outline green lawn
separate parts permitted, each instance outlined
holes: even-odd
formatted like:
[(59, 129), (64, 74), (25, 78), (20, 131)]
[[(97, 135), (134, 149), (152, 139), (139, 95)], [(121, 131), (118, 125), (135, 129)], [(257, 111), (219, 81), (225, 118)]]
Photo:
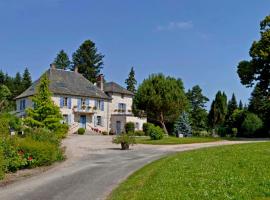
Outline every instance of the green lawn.
[(193, 200), (197, 199), (204, 200), (232, 200), (245, 200), (262, 199), (260, 200), (270, 199), (270, 141), (263, 143), (259, 143), (235, 145), (197, 150), (181, 153), (166, 157), (150, 164), (141, 169), (132, 175), (115, 190), (108, 199), (113, 200), (148, 200), (152, 199), (159, 200), (172, 200), (177, 199), (182, 200)]
[(136, 138), (136, 143), (141, 144), (145, 144), (160, 145), (164, 145), (179, 144), (183, 144), (200, 143), (211, 142), (223, 140), (222, 138), (204, 137), (193, 137), (179, 138), (170, 136), (168, 137), (164, 137), (163, 139), (159, 140), (152, 140), (148, 137), (140, 137)]

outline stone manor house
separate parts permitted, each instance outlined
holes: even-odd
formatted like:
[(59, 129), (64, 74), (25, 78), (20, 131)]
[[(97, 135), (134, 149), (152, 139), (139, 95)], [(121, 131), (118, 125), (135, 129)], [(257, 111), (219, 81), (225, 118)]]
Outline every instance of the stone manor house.
[[(102, 74), (97, 79), (97, 83), (94, 84), (89, 81), (80, 74), (76, 68), (75, 71), (67, 71), (58, 69), (52, 64), (50, 68), (45, 72), (50, 80), (49, 88), (52, 94), (52, 98), (55, 104), (59, 106), (64, 119), (64, 123), (67, 123), (70, 127), (70, 132), (76, 132), (79, 127), (85, 128), (89, 132), (100, 133), (104, 131), (109, 132), (114, 134), (118, 134), (124, 131), (124, 125), (128, 122), (134, 122), (136, 130), (142, 130), (143, 123), (145, 123), (148, 119), (135, 117), (132, 113), (132, 102), (134, 94), (118, 84), (114, 82), (105, 82)], [(18, 96), (16, 98), (16, 111), (18, 116), (23, 117), (25, 116), (25, 109), (28, 107), (32, 107), (31, 97), (35, 94), (37, 85), (40, 83), (38, 78), (28, 89)]]

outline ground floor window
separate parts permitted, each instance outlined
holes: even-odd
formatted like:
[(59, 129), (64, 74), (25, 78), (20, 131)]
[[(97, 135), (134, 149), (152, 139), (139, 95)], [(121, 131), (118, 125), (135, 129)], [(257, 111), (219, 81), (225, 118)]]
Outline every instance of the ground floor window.
[(97, 116), (97, 124), (98, 126), (102, 126), (102, 117), (101, 116)]
[(68, 115), (64, 114), (63, 117), (63, 122), (66, 124), (68, 124)]
[(140, 126), (139, 128), (140, 125), (137, 121), (135, 124), (135, 129), (138, 130), (139, 130)]

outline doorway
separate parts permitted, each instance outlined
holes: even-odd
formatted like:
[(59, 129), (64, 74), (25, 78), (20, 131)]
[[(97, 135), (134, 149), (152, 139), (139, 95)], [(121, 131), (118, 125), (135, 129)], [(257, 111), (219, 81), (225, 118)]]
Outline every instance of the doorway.
[(82, 128), (86, 129), (86, 116), (85, 115), (81, 115), (80, 118), (80, 128)]

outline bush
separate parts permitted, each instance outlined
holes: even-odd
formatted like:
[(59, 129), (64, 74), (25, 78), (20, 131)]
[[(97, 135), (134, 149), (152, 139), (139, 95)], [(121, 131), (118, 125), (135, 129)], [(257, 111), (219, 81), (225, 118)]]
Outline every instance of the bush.
[(151, 125), (150, 127), (149, 125), (149, 135), (152, 141), (153, 140), (159, 140), (163, 138), (164, 137), (164, 133), (163, 129), (158, 126)]
[(138, 130), (134, 132), (134, 135), (137, 136), (144, 136), (145, 135), (144, 131)]
[(57, 136), (56, 133), (44, 128), (27, 128), (25, 131), (25, 137), (30, 138), (36, 141), (43, 142), (49, 142), (57, 145), (61, 142), (60, 141)]
[(85, 129), (83, 128), (79, 128), (78, 131), (79, 136), (80, 135), (84, 135), (85, 131)]
[(203, 137), (207, 137), (211, 136), (211, 133), (207, 132), (209, 131), (203, 130), (196, 130), (198, 131), (193, 130), (192, 133), (193, 136)]
[(241, 130), (243, 135), (247, 137), (254, 136), (255, 132), (262, 128), (263, 124), (262, 120), (256, 115), (252, 113), (248, 113), (245, 118), (241, 126)]
[(10, 134), (10, 130), (9, 129), (11, 128), (15, 130), (16, 131), (22, 130), (21, 129), (22, 125), (21, 121), (22, 120), (17, 117), (13, 115), (6, 113), (0, 115), (0, 128), (1, 132), (0, 134), (3, 135), (8, 135)]
[(24, 138), (26, 139), (22, 139), (18, 140), (18, 146), (19, 154), (24, 157), (27, 161), (27, 167), (32, 167), (45, 165), (49, 165), (53, 163), (55, 161), (63, 159), (63, 156), (61, 151), (58, 147), (58, 146), (49, 142), (43, 142), (34, 140), (30, 138)]
[(102, 135), (108, 135), (108, 132), (106, 131), (102, 131)]
[(58, 139), (61, 139), (66, 138), (67, 132), (68, 134), (69, 126), (66, 124), (61, 124), (54, 132)]
[(217, 128), (217, 134), (221, 137), (225, 137), (228, 133), (229, 132), (227, 127), (225, 127), (221, 126)]
[(125, 125), (125, 132), (127, 133), (136, 131), (135, 130), (135, 124), (132, 122), (127, 122)]
[(238, 129), (236, 128), (232, 128), (232, 137), (236, 137), (238, 133)]
[(129, 149), (129, 145), (132, 145), (136, 143), (134, 142), (136, 142), (134, 137), (133, 132), (127, 132), (129, 133), (124, 133), (120, 134), (115, 137), (114, 137), (112, 142), (116, 144), (121, 144), (121, 149), (124, 150)]
[(4, 158), (3, 151), (1, 147), (0, 148), (0, 180), (4, 178), (4, 161), (5, 163)]
[(148, 123), (144, 123), (143, 126), (143, 132), (146, 133), (144, 134), (148, 136), (149, 134), (149, 127), (154, 124)]

